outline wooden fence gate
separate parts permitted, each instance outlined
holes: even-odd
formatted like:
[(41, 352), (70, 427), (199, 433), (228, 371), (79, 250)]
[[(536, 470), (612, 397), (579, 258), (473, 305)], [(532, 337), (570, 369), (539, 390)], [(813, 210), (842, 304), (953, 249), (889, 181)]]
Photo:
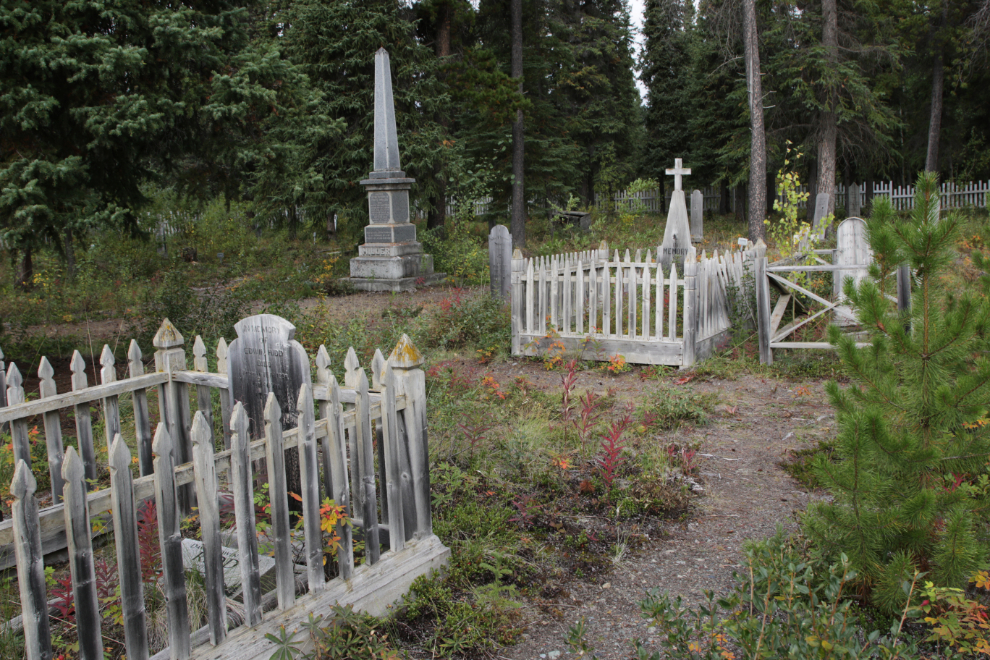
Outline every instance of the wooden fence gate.
[(680, 274), (675, 263), (668, 269), (653, 261), (653, 252), (648, 250), (644, 259), (640, 250), (621, 259), (617, 250), (610, 260), (604, 241), (598, 250), (525, 259), (517, 249), (512, 261), (512, 355), (545, 355), (555, 349), (589, 359), (608, 360), (619, 354), (629, 363), (689, 366), (711, 354), (717, 345), (727, 339), (731, 323), (730, 297), (746, 301), (747, 272), (751, 273), (757, 256), (766, 252), (764, 247), (698, 258), (692, 246)]
[[(44, 566), (45, 545), (63, 542), (68, 552), (80, 656), (86, 660), (103, 660), (104, 646), (93, 553), (94, 521), (112, 511), (112, 525), (127, 659), (144, 660), (156, 649), (149, 642), (144, 588), (161, 589), (167, 608), (167, 639), (155, 659), (211, 658), (268, 659), (276, 647), (265, 636), (343, 603), (379, 615), (405, 592), (415, 578), (443, 565), (451, 553), (432, 532), (424, 375), (421, 356), (404, 335), (387, 360), (377, 351), (371, 367), (371, 383), (352, 350), (347, 354), (345, 387), (338, 386), (323, 346), (315, 359), (315, 385), (305, 381), (298, 393), (298, 426), (284, 429), (276, 395), (269, 393), (262, 439), (251, 439), (244, 404), (230, 401), (231, 382), (227, 374), (227, 347), (222, 338), (217, 349), (218, 373), (207, 373), (206, 346), (196, 337), (193, 370), (187, 369), (182, 337), (167, 319), (156, 334), (155, 372), (145, 374), (141, 353), (133, 340), (129, 354), (130, 378), (117, 380), (112, 351), (103, 348), (101, 385), (87, 385), (83, 357), (73, 355), (73, 392), (57, 394), (49, 361), (42, 357), (40, 398), (27, 401), (17, 365), (11, 364), (7, 373), (7, 407), (0, 409), (0, 423), (10, 423), (16, 464), (11, 519), (0, 523), (0, 546), (14, 547), (28, 660), (52, 659), (52, 644)], [(205, 626), (189, 619), (183, 531), (195, 502), (201, 539), (199, 559), (207, 612)], [(37, 419), (44, 427), (53, 497), (52, 505), (39, 510), (28, 429)], [(303, 530), (290, 530), (285, 450), (297, 450)], [(339, 521), (333, 531), (341, 540), (334, 561), (327, 562), (320, 508), (327, 497), (346, 511), (350, 525)], [(163, 563), (149, 583), (138, 540), (138, 522), (157, 522), (156, 546)], [(263, 533), (258, 531), (253, 485), (262, 464), (269, 487), (272, 526)], [(108, 465), (99, 465), (89, 407), (102, 407)], [(74, 411), (77, 446), (62, 450), (60, 411)], [(120, 396), (128, 394), (133, 412), (133, 437), (124, 439)], [(147, 391), (156, 388), (161, 421), (152, 435)], [(219, 390), (222, 424), (218, 430), (214, 422), (211, 390)], [(94, 480), (108, 466), (110, 488), (96, 489)], [(191, 416), (189, 385), (196, 387), (198, 410)], [(155, 504), (153, 520), (138, 519), (149, 501)], [(259, 541), (272, 550), (261, 571)], [(364, 550), (355, 557), (355, 536), (364, 542)]]

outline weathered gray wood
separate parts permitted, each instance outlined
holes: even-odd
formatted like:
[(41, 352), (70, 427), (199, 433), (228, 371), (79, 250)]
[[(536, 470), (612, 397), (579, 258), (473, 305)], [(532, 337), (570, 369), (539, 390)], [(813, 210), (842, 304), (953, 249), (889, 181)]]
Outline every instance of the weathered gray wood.
[(366, 561), (372, 565), (379, 560), (380, 552), (377, 505), (377, 498), (375, 486), (374, 455), (371, 430), (370, 403), (368, 399), (368, 381), (363, 369), (358, 371), (356, 414), (356, 435), (358, 446), (358, 470), (360, 477), (359, 483), (363, 493), (362, 507), (361, 511), (365, 538)]
[(558, 263), (556, 258), (550, 258), (550, 265), (549, 277), (550, 296), (549, 301), (550, 327), (554, 330), (559, 330), (562, 324), (560, 323), (558, 302), (559, 294), (558, 281), (559, 283)]
[(624, 321), (623, 313), (625, 293), (624, 280), (625, 282), (625, 270), (622, 266), (618, 252), (616, 249), (614, 256), (615, 273), (614, 296), (614, 311), (615, 329), (612, 336), (623, 339), (624, 331), (623, 325)]
[(204, 553), (204, 578), (211, 643), (215, 646), (223, 641), (227, 632), (227, 624), (222, 551), (222, 541), (220, 535), (219, 504), (218, 497), (219, 486), (216, 473), (212, 433), (202, 412), (196, 411), (191, 432), (193, 443), (193, 461), (195, 468), (195, 480)]
[[(232, 408), (231, 393), (229, 387), (229, 378), (224, 385), (218, 385), (221, 407), (221, 418), (223, 433), (224, 445), (225, 449), (230, 449), (231, 443), (230, 418)], [(225, 338), (221, 337), (218, 342), (216, 351), (217, 361), (217, 373), (227, 377), (228, 374), (228, 364), (227, 360), (228, 348)]]
[[(850, 217), (840, 223), (836, 230), (837, 245), (834, 264), (843, 268), (833, 273), (834, 292), (838, 300), (845, 302), (844, 283), (845, 279), (852, 279), (857, 286), (868, 277), (868, 267), (855, 268), (852, 264), (869, 264), (874, 260), (867, 236), (866, 222), (860, 218)], [(851, 308), (844, 304), (836, 308), (836, 321), (839, 325), (846, 326), (854, 325), (858, 323)]]
[(538, 296), (539, 300), (538, 321), (538, 328), (540, 333), (545, 335), (547, 332), (547, 316), (549, 308), (547, 297), (548, 297), (547, 282), (547, 265), (543, 259), (541, 259), (538, 271)]
[[(103, 407), (107, 446), (109, 449), (120, 430), (119, 400), (115, 394), (103, 399), (102, 407)], [(100, 358), (101, 366), (101, 383), (105, 385), (116, 381), (115, 359), (109, 346), (105, 344)]]
[(80, 657), (84, 660), (103, 660), (103, 648), (101, 630), (101, 621), (94, 569), (90, 518), (86, 500), (85, 466), (73, 447), (68, 447), (63, 464), (65, 528), (67, 532), (67, 543), (76, 615), (76, 630), (78, 637)]
[(767, 257), (761, 257), (756, 260), (756, 271), (755, 275), (758, 339), (760, 359), (762, 364), (772, 364), (773, 358), (770, 344), (771, 334), (771, 317), (768, 276), (766, 272), (767, 262)]
[(667, 174), (675, 177), (675, 188), (671, 196), (663, 240), (657, 251), (657, 258), (666, 268), (675, 263), (683, 263), (688, 250), (691, 246), (691, 229), (688, 217), (685, 195), (682, 186), (682, 176), (691, 174), (691, 169), (682, 167), (682, 159), (676, 159), (674, 168), (665, 170)]
[[(60, 412), (56, 411), (44, 413), (44, 425), (53, 503), (62, 502), (63, 481), (61, 471), (64, 454), (64, 448), (61, 430)], [(39, 380), (39, 393), (41, 399), (57, 396), (57, 389), (53, 378), (54, 371), (47, 358), (42, 357), (38, 372)]]
[(651, 300), (651, 286), (652, 282), (650, 272), (651, 264), (651, 254), (648, 250), (646, 260), (642, 274), (642, 289), (641, 294), (643, 302), (641, 339), (650, 340)]
[(612, 336), (611, 323), (611, 281), (610, 266), (607, 260), (603, 264), (601, 284), (603, 296), (602, 299), (603, 308), (602, 317), (602, 324), (600, 333), (607, 337)]
[(691, 213), (690, 226), (691, 240), (694, 242), (703, 242), (703, 220), (704, 216), (703, 209), (703, 193), (699, 190), (694, 190), (691, 195), (691, 204), (690, 215)]
[[(78, 448), (85, 468), (85, 480), (95, 480), (97, 476), (97, 468), (95, 451), (92, 433), (91, 414), (89, 402), (76, 404), (74, 409)], [(73, 354), (70, 364), (70, 368), (72, 372), (71, 382), (73, 391), (78, 392), (87, 388), (88, 384), (85, 361), (77, 349)]]
[(496, 225), (490, 230), (489, 239), (490, 290), (492, 297), (499, 297), (504, 300), (508, 298), (511, 284), (510, 277), (512, 270), (512, 237), (505, 225)]
[[(31, 449), (28, 427), (26, 417), (12, 421), (11, 426), (11, 431), (13, 447), (13, 461), (24, 460), (29, 466), (32, 464)], [(15, 363), (11, 362), (8, 368), (6, 379), (8, 385), (7, 392), (7, 399), (9, 407), (15, 407), (25, 402), (25, 392), (22, 385), (23, 380), (19, 370)]]
[[(375, 447), (377, 448), (378, 480), (383, 486), (386, 482), (386, 467), (384, 434), (383, 430), (384, 418), (375, 427)], [(385, 359), (380, 349), (376, 348), (371, 364), (372, 382), (371, 388), (381, 393), (382, 387), (382, 379), (385, 366)], [(389, 504), (387, 497), (383, 497), (381, 503), (383, 520), (389, 520), (388, 508)]]
[(589, 265), (588, 296), (588, 332), (592, 334), (600, 332), (599, 309), (599, 284), (597, 272), (598, 264), (592, 261)]
[[(166, 317), (153, 339), (153, 344), (156, 348), (155, 359), (156, 372), (164, 373), (169, 377), (168, 381), (159, 388), (159, 415), (166, 422), (173, 447), (173, 458), (177, 465), (192, 461), (192, 445), (188, 390), (186, 385), (177, 381), (173, 376), (177, 372), (186, 370), (186, 357), (183, 347), (184, 337)], [(196, 490), (190, 485), (178, 486), (177, 493), (180, 510), (184, 515), (191, 512), (196, 503)]]
[(238, 560), (240, 568), (242, 593), (246, 625), (254, 628), (261, 620), (261, 597), (260, 576), (256, 527), (249, 429), (249, 421), (242, 404), (238, 402), (233, 409), (231, 422), (232, 438), (231, 471), (233, 476), (232, 483), (238, 546)]
[(155, 435), (153, 445), (154, 457), (153, 476), (163, 569), (163, 586), (167, 606), (169, 623), (168, 628), (170, 656), (172, 660), (186, 660), (190, 655), (190, 628), (182, 554), (180, 520), (174, 477), (174, 463), (172, 442), (165, 423), (159, 423)]
[(397, 388), (406, 395), (406, 406), (402, 413), (402, 422), (404, 426), (411, 473), (416, 514), (416, 539), (432, 535), (431, 499), (430, 488), (428, 436), (427, 431), (425, 373), (419, 368), (425, 361), (407, 335), (403, 334), (390, 356), (389, 361), (397, 382)]
[[(4, 355), (2, 349), (0, 349), (0, 415), (3, 411), (2, 409), (7, 407), (7, 403), (6, 392), (7, 388), (6, 381), (6, 367), (4, 361)], [(5, 422), (0, 425), (0, 431), (7, 432), (7, 428), (8, 424)]]
[[(346, 443), (342, 406), (340, 402), (340, 388), (333, 374), (329, 372), (327, 385), (329, 396), (327, 425), (328, 429), (330, 468), (332, 474), (330, 496), (336, 505), (342, 506), (347, 517), (352, 515), (351, 499), (348, 491)], [(341, 577), (346, 580), (353, 576), (354, 566), (352, 531), (350, 526), (340, 521), (335, 532), (340, 539), (337, 558)]]
[(773, 310), (770, 321), (770, 335), (773, 336), (777, 330), (792, 296), (788, 294), (789, 295), (784, 295), (779, 298)]
[(39, 399), (31, 400), (19, 405), (17, 409), (5, 408), (0, 408), (0, 423), (5, 423), (17, 418), (28, 417), (77, 405), (83, 402), (96, 402), (109, 395), (117, 395), (131, 391), (139, 387), (150, 387), (167, 382), (168, 378), (166, 374), (148, 374), (135, 381), (131, 379), (116, 382), (108, 386), (97, 385), (84, 390), (57, 395), (48, 399)]
[(526, 296), (525, 307), (526, 321), (525, 328), (527, 332), (534, 332), (535, 329), (533, 316), (537, 299), (535, 290), (534, 259), (527, 260), (526, 275)]
[[(330, 418), (328, 397), (324, 396), (318, 399), (316, 395), (316, 388), (326, 392), (333, 374), (330, 369), (331, 360), (325, 346), (321, 344), (318, 349), (315, 361), (316, 367), (316, 383), (314, 387), (314, 398), (317, 402), (318, 419), (328, 424)], [(332, 438), (332, 432), (321, 438), (320, 442), (323, 476), (324, 480), (323, 491), (326, 497), (332, 498), (334, 490), (333, 483), (333, 473), (331, 468)]]
[[(147, 392), (143, 387), (132, 391), (132, 405), (134, 413), (135, 430), (140, 472), (143, 477), (153, 472), (153, 454), (152, 437), (147, 399)], [(136, 340), (132, 339), (128, 351), (128, 362), (130, 379), (138, 378), (144, 374), (143, 356)]]
[(352, 389), (356, 389), (359, 377), (358, 372), (360, 369), (360, 364), (353, 347), (349, 347), (346, 353), (344, 362), (345, 372), (345, 386)]
[(685, 259), (683, 322), (683, 366), (687, 367), (695, 364), (695, 342), (698, 330), (698, 293), (696, 287), (698, 263), (692, 259)]
[(382, 408), (383, 436), (385, 472), (384, 488), (388, 507), (382, 511), (388, 522), (390, 550), (395, 551), (403, 549), (405, 544), (405, 527), (401, 485), (402, 479), (399, 457), (400, 439), (398, 435), (398, 426), (396, 406), (396, 379), (391, 366), (387, 364), (383, 380), (384, 386)]
[(14, 498), (10, 508), (14, 531), (14, 550), (17, 568), (17, 578), (21, 604), (24, 640), (24, 649), (27, 660), (52, 660), (52, 652), (44, 564), (38, 520), (38, 507), (35, 495), (37, 484), (27, 462), (17, 459), (15, 473), (10, 485), (10, 492)]
[(510, 315), (513, 331), (511, 342), (511, 355), (518, 355), (521, 348), (518, 338), (519, 333), (522, 329), (522, 325), (524, 321), (523, 313), (524, 299), (524, 285), (523, 280), (526, 262), (520, 250), (516, 249), (511, 255), (509, 281), (508, 285), (511, 289), (511, 296)]
[[(781, 342), (779, 343), (771, 343), (772, 349), (811, 349), (834, 350), (834, 346), (827, 342)], [(872, 346), (871, 342), (856, 342), (856, 347), (861, 348)]]
[(109, 457), (113, 503), (113, 517), (117, 564), (117, 573), (119, 578), (122, 616), (125, 633), (125, 647), (128, 659), (143, 660), (148, 657), (148, 643), (146, 629), (146, 617), (137, 525), (137, 513), (133, 493), (130, 451), (118, 431), (110, 448)]
[(828, 215), (828, 210), (830, 198), (827, 192), (817, 193), (815, 205), (812, 228), (813, 233), (820, 236), (823, 232), (823, 224), (825, 219)]
[[(203, 412), (211, 431), (215, 428), (213, 416), (212, 394), (209, 387), (202, 385), (196, 385), (197, 403), (197, 409)], [(197, 335), (194, 341), (193, 352), (193, 368), (196, 372), (205, 373), (209, 372), (208, 360), (206, 356), (206, 347), (200, 335)]]
[[(351, 490), (351, 496), (355, 511), (363, 511), (365, 496), (364, 489), (361, 483), (361, 473), (359, 467), (359, 440), (354, 428), (347, 425), (348, 451), (348, 458), (350, 466)], [(345, 387), (355, 391), (359, 380), (360, 365), (353, 347), (349, 347), (346, 353), (344, 362), (345, 372), (344, 377)]]
[(299, 457), (303, 505), (305, 553), (310, 594), (323, 590), (325, 584), (323, 568), (323, 551), (320, 512), (319, 481), (315, 432), (314, 403), (312, 397), (312, 387), (308, 384), (303, 384), (300, 389), (298, 398), (299, 424)]
[(668, 289), (668, 333), (667, 338), (672, 341), (676, 341), (677, 337), (677, 328), (678, 298), (680, 290), (678, 283), (678, 276), (676, 264), (671, 264), (670, 279)]
[(576, 274), (574, 304), (575, 306), (575, 331), (579, 334), (583, 334), (584, 330), (585, 300), (585, 291), (583, 267), (583, 260), (579, 258), (576, 265)]
[(271, 519), (271, 535), (274, 537), (278, 607), (283, 610), (291, 608), (295, 600), (295, 580), (292, 559), (292, 550), (285, 470), (284, 451), (281, 424), (281, 411), (274, 393), (269, 393), (265, 411), (266, 423), (265, 427), (267, 468), (269, 480), (269, 496)]

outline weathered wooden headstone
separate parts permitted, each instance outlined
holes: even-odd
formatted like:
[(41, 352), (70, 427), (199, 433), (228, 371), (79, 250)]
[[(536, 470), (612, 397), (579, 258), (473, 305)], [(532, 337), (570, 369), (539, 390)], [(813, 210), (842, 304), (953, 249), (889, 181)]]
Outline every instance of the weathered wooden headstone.
[(861, 212), (861, 206), (862, 206), (860, 190), (858, 184), (852, 183), (847, 185), (847, 193), (846, 216), (849, 217), (859, 217)]
[(698, 190), (693, 190), (691, 198), (691, 219), (690, 223), (691, 239), (694, 243), (703, 241), (703, 213), (704, 197), (702, 191)]
[[(865, 221), (857, 217), (848, 218), (838, 225), (836, 232), (837, 240), (837, 246), (835, 254), (835, 264), (842, 266), (860, 266), (856, 268), (844, 268), (833, 272), (834, 292), (840, 301), (844, 299), (843, 288), (845, 279), (852, 278), (857, 285), (868, 276), (867, 266), (872, 262), (873, 255), (868, 242)], [(835, 322), (843, 327), (858, 324), (849, 305), (839, 305), (835, 311)]]
[(691, 246), (691, 234), (684, 192), (682, 188), (682, 176), (691, 174), (691, 169), (682, 167), (682, 159), (678, 158), (675, 162), (674, 168), (666, 170), (667, 175), (675, 176), (675, 188), (671, 198), (666, 227), (662, 244), (658, 248), (658, 258), (666, 270), (674, 260), (682, 264)]
[(265, 424), (264, 411), (269, 393), (274, 393), (281, 409), (283, 429), (296, 428), (299, 413), (297, 409), (299, 387), (312, 383), (309, 361), (304, 348), (294, 339), (295, 327), (288, 321), (272, 314), (262, 314), (243, 319), (234, 325), (239, 337), (229, 344), (227, 356), (233, 403), (242, 402), (249, 419), (249, 434), (253, 440), (264, 436)]
[(507, 299), (511, 288), (511, 271), (512, 237), (505, 225), (497, 225), (492, 228), (489, 237), (489, 244), (490, 284), (492, 296)]
[(828, 214), (829, 200), (829, 195), (826, 193), (818, 193), (816, 197), (814, 216), (812, 227), (814, 233), (819, 236), (823, 234), (822, 223)]

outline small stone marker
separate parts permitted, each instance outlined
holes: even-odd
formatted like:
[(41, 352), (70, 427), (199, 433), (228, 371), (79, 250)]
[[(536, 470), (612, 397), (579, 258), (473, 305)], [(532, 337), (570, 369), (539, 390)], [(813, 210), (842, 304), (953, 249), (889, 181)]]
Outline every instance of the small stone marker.
[(818, 193), (816, 198), (814, 216), (812, 228), (816, 235), (822, 235), (821, 223), (828, 214), (829, 196), (827, 193)]
[(693, 190), (691, 198), (691, 219), (690, 223), (691, 235), (692, 242), (701, 242), (703, 239), (703, 213), (704, 197), (702, 191), (698, 190)]
[(489, 237), (489, 255), (491, 296), (507, 300), (511, 287), (511, 271), (512, 237), (505, 225), (497, 225), (492, 228)]
[(682, 176), (691, 174), (691, 169), (682, 167), (682, 159), (676, 158), (674, 168), (666, 170), (667, 175), (675, 176), (675, 188), (672, 194), (663, 241), (658, 250), (658, 259), (666, 269), (675, 261), (682, 264), (691, 247), (691, 231), (689, 223), (685, 196), (682, 187)]
[[(183, 565), (186, 570), (196, 569), (201, 574), (205, 573), (204, 560), (204, 549), (203, 542), (183, 537), (181, 544)], [(241, 585), (241, 573), (238, 552), (236, 548), (222, 547), (225, 588), (233, 590)], [(264, 554), (259, 554), (258, 558), (260, 575), (263, 576), (275, 566), (275, 559)]]
[(309, 361), (304, 348), (294, 339), (295, 327), (285, 319), (271, 314), (262, 314), (243, 319), (234, 325), (239, 337), (229, 345), (227, 357), (232, 400), (243, 404), (250, 420), (249, 433), (252, 439), (263, 438), (265, 429), (264, 410), (269, 393), (274, 393), (281, 408), (283, 429), (296, 428), (298, 415), (297, 406), (299, 388), (305, 383), (312, 384)]
[(861, 212), (861, 197), (859, 185), (854, 183), (847, 186), (847, 217), (859, 217)]
[[(857, 285), (868, 276), (867, 266), (872, 262), (873, 256), (867, 238), (866, 223), (860, 217), (848, 218), (838, 225), (836, 232), (837, 242), (835, 265), (856, 265), (861, 267), (833, 271), (834, 293), (840, 301), (844, 299), (842, 291), (844, 280), (851, 277)], [(858, 323), (849, 305), (841, 305), (835, 308), (835, 320), (838, 325), (843, 326), (857, 325)]]

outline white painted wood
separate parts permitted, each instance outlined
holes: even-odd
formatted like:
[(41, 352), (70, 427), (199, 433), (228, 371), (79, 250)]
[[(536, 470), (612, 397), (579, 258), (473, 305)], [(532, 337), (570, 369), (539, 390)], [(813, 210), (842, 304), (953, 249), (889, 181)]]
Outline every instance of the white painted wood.
[(659, 342), (663, 340), (664, 299), (664, 283), (663, 264), (658, 262), (655, 275), (655, 340)]
[(525, 306), (526, 312), (526, 318), (525, 331), (530, 333), (534, 331), (534, 323), (533, 314), (536, 301), (534, 289), (534, 266), (533, 259), (527, 260), (526, 279), (526, 301)]
[(562, 309), (561, 328), (563, 332), (567, 333), (571, 332), (572, 324), (572, 297), (571, 274), (571, 264), (569, 259), (565, 259), (563, 267), (562, 296)]
[(677, 337), (678, 294), (679, 290), (676, 264), (671, 264), (670, 277), (668, 291), (668, 328), (667, 339), (671, 341), (676, 341)]
[(584, 275), (585, 262), (579, 258), (577, 262), (576, 270), (575, 295), (575, 330), (577, 334), (584, 334), (585, 298)]

